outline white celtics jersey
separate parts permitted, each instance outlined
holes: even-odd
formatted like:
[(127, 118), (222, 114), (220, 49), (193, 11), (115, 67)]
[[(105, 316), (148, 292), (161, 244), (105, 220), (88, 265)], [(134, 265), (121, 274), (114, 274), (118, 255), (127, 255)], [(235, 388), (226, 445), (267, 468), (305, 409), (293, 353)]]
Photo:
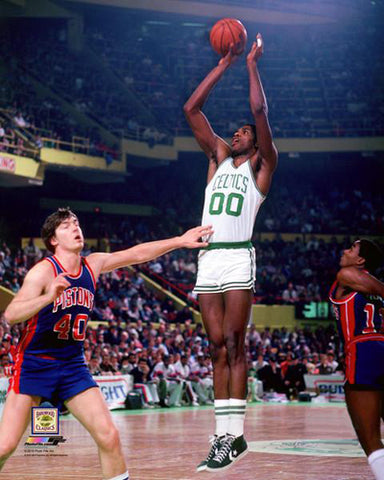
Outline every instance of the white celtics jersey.
[(208, 239), (209, 243), (226, 242), (243, 242), (251, 240), (255, 219), (260, 206), (265, 197), (259, 190), (256, 183), (249, 159), (238, 167), (234, 166), (232, 157), (228, 157), (220, 165), (205, 190), (205, 198), (203, 212), (202, 225), (212, 225), (214, 232)]

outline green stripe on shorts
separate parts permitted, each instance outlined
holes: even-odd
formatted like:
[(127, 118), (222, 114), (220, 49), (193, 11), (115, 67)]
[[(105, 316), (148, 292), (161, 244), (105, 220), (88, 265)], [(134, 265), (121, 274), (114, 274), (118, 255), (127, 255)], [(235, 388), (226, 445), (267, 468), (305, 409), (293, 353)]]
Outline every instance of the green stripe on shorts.
[(248, 248), (252, 248), (253, 246), (252, 242), (250, 241), (245, 241), (243, 242), (214, 242), (210, 243), (207, 247), (202, 247), (202, 250), (225, 249), (233, 249)]

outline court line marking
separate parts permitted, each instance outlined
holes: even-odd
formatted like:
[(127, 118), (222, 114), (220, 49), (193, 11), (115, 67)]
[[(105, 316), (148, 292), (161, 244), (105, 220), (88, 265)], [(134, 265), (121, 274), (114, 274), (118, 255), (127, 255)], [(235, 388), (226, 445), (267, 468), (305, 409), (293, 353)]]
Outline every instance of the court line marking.
[[(64, 474), (60, 473), (60, 478), (71, 478), (76, 477), (74, 478), (95, 479), (100, 479), (100, 475), (93, 475), (69, 474)], [(37, 477), (42, 479), (42, 480), (51, 478), (55, 480), (57, 480), (57, 474), (52, 474), (32, 473), (28, 473), (28, 477)], [(1, 474), (3, 475), (7, 475), (9, 477), (15, 477), (20, 478), (21, 475), (25, 475), (24, 473), (22, 474), (20, 472), (16, 473), (7, 472), (2, 470)]]
[(288, 455), (297, 455), (323, 457), (344, 457), (355, 458), (366, 457), (357, 439), (343, 439), (329, 438), (327, 439), (287, 439), (263, 441), (248, 441), (249, 450), (253, 453), (279, 454)]
[[(214, 406), (208, 405), (207, 406), (191, 407), (192, 406), (180, 407), (145, 409), (135, 409), (137, 410), (120, 409), (112, 410), (111, 413), (116, 416), (143, 415), (148, 415), (169, 414), (189, 412), (209, 410), (214, 410)], [(266, 406), (269, 407), (281, 405), (281, 406), (313, 408), (319, 407), (324, 408), (331, 407), (342, 408), (346, 408), (346, 404), (343, 402), (326, 402), (322, 403), (300, 402), (289, 402), (285, 403), (277, 402), (254, 402), (247, 405), (246, 409), (255, 409)], [(60, 416), (60, 421), (66, 421), (76, 419), (73, 415), (69, 414), (64, 416)]]

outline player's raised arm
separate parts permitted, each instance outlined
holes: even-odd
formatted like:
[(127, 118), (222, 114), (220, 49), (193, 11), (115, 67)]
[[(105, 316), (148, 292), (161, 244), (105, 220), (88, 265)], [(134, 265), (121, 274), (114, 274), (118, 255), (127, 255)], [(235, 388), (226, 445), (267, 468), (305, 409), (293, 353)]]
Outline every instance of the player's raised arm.
[(230, 153), (230, 146), (214, 132), (208, 120), (202, 111), (202, 108), (210, 93), (227, 69), (234, 61), (238, 57), (230, 50), (226, 56), (221, 59), (216, 67), (213, 68), (195, 90), (184, 106), (184, 113), (196, 139), (200, 146), (207, 156), (209, 160), (219, 163), (227, 157)]
[(91, 254), (87, 259), (90, 265), (97, 275), (130, 265), (144, 263), (171, 251), (180, 248), (199, 248), (207, 246), (209, 243), (198, 241), (203, 237), (211, 235), (213, 232), (210, 226), (199, 226), (189, 230), (180, 236), (162, 240), (144, 243), (124, 250), (108, 254), (100, 253)]
[(257, 178), (258, 185), (262, 193), (266, 194), (269, 189), (273, 173), (277, 165), (277, 150), (273, 142), (271, 131), (268, 120), (268, 107), (266, 98), (261, 81), (257, 66), (257, 63), (263, 53), (263, 40), (261, 34), (258, 34), (247, 57), (247, 67), (249, 75), (250, 99), (250, 106), (255, 122), (259, 152), (262, 159), (261, 168)]
[(357, 268), (353, 266), (349, 266), (341, 269), (338, 273), (337, 278), (337, 282), (342, 286), (365, 294), (378, 295), (384, 298), (384, 284), (375, 277), (369, 273), (364, 270)]
[(46, 262), (40, 262), (28, 272), (21, 288), (9, 305), (5, 311), (5, 319), (11, 325), (22, 322), (30, 318), (55, 299), (70, 285), (63, 273), (59, 275), (55, 278), (52, 271), (52, 267)]

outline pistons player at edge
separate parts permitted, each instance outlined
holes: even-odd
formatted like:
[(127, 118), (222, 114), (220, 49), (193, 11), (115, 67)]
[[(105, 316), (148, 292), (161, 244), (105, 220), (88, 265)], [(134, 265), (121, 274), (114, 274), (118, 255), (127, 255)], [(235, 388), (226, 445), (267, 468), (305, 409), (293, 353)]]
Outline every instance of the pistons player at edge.
[(208, 456), (197, 466), (197, 470), (221, 471), (246, 454), (249, 449), (243, 435), (246, 404), (247, 366), (245, 350), (245, 335), (251, 309), (256, 268), (255, 253), (251, 240), (256, 215), (269, 190), (277, 161), (277, 151), (273, 143), (267, 115), (268, 111), (266, 99), (258, 72), (257, 63), (263, 53), (263, 38), (258, 34), (247, 57), (250, 106), (255, 124), (246, 124), (234, 132), (231, 146), (217, 135), (201, 110), (209, 94), (225, 72), (237, 58), (232, 45), (228, 53), (198, 86), (184, 106), (185, 115), (197, 141), (209, 160), (207, 183), (202, 219), (209, 219), (215, 232), (209, 239), (209, 247), (199, 253), (197, 280), (194, 291), (198, 293), (203, 322), (209, 338), (214, 374), (215, 414), (216, 426)]
[(365, 453), (376, 480), (384, 480), (384, 446), (381, 438), (380, 425), (384, 407), (384, 284), (371, 274), (383, 263), (383, 252), (375, 243), (366, 239), (362, 239), (354, 242), (351, 248), (344, 250), (340, 263), (341, 268), (333, 285), (330, 292), (330, 298), (344, 346), (346, 370), (345, 375), (345, 393), (347, 408), (359, 441)]
[(5, 311), (5, 319), (12, 325), (26, 321), (17, 351), (14, 372), (12, 376), (0, 426), (0, 469), (16, 448), (29, 422), (31, 406), (38, 406), (42, 397), (65, 403), (68, 409), (90, 433), (97, 445), (103, 478), (111, 480), (127, 480), (129, 477), (121, 446), (119, 435), (103, 397), (85, 364), (83, 350), (87, 320), (92, 310), (97, 279), (99, 275), (129, 265), (143, 263), (180, 247), (197, 248), (203, 244), (197, 240), (203, 235), (212, 233), (211, 227), (196, 227), (178, 237), (141, 244), (128, 249), (112, 253), (94, 253), (85, 258), (81, 256), (84, 240), (77, 216), (67, 208), (60, 208), (46, 219), (42, 229), (42, 237), (46, 246), (54, 255), (39, 262), (27, 273), (22, 287)]

